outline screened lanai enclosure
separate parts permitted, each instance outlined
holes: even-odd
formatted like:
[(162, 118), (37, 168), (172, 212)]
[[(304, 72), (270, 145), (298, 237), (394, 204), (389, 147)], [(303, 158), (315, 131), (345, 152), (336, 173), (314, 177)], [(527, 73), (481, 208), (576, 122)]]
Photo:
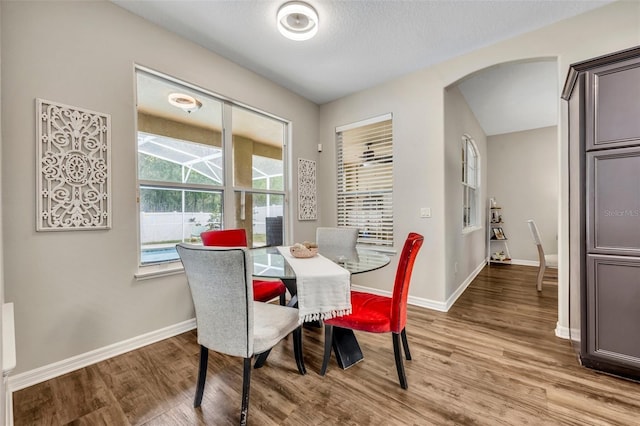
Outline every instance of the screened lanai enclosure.
[[(140, 238), (142, 246), (142, 262), (147, 263), (162, 260), (178, 259), (174, 247), (177, 242), (200, 243), (200, 232), (223, 228), (223, 152), (219, 147), (183, 141), (163, 136), (139, 132), (138, 139), (138, 166), (140, 185), (139, 195), (140, 207)], [(277, 194), (236, 191), (240, 202), (240, 215), (250, 197), (252, 205), (251, 226), (248, 230), (254, 247), (281, 244), (283, 196)], [(252, 155), (252, 188), (269, 190), (282, 187), (283, 172), (281, 160)], [(171, 188), (159, 183), (172, 183)], [(221, 189), (208, 189), (217, 187)]]

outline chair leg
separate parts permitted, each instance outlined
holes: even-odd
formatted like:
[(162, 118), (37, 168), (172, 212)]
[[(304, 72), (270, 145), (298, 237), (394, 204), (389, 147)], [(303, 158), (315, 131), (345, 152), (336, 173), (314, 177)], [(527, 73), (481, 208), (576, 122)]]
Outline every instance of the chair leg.
[(200, 348), (200, 356), (199, 369), (197, 383), (196, 392), (194, 402), (194, 408), (200, 407), (203, 396), (204, 388), (205, 384), (208, 365), (208, 348), (201, 345)]
[(406, 360), (411, 360), (411, 355), (409, 349), (408, 342), (406, 334), (406, 328), (402, 328), (404, 329), (401, 331), (401, 335), (405, 356)]
[(537, 291), (541, 292), (542, 290), (542, 285), (545, 269), (546, 269), (544, 265), (541, 265), (538, 272), (537, 281)]
[(304, 363), (303, 355), (302, 336), (302, 325), (293, 331), (294, 355), (299, 373), (302, 375), (306, 375), (306, 369)]
[(264, 364), (265, 363), (267, 358), (270, 353), (271, 349), (256, 355), (256, 360), (254, 366), (254, 368), (261, 368)]
[(325, 324), (324, 349), (323, 361), (320, 373), (321, 376), (324, 376), (326, 373), (330, 359), (333, 339), (333, 326)]
[(392, 337), (393, 343), (395, 360), (397, 372), (401, 387), (404, 389), (408, 388), (402, 357), (400, 346), (401, 344), (401, 335), (397, 333), (392, 333)]
[(251, 370), (251, 358), (244, 358), (243, 373), (243, 380), (242, 403), (240, 419), (240, 423), (242, 426), (246, 426), (247, 422), (248, 413), (249, 397), (250, 388)]

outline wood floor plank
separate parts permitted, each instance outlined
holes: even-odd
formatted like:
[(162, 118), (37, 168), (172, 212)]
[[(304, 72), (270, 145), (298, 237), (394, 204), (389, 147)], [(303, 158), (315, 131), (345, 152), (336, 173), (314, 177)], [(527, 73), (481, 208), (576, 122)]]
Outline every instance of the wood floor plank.
[[(554, 335), (557, 319), (557, 273), (552, 269), (546, 274), (542, 294), (536, 291), (537, 268), (512, 265), (484, 269), (447, 313), (409, 306), (407, 333), (413, 360), (404, 362), (410, 389), (402, 390), (398, 383), (390, 336), (356, 332), (365, 359), (347, 370), (340, 370), (333, 356), (326, 377), (319, 376), (324, 341), (323, 328), (304, 329), (304, 357), (308, 372), (304, 377), (298, 374), (293, 357), (292, 339), (288, 338), (275, 347), (263, 368), (252, 371), (249, 424), (260, 425), (527, 425), (640, 425), (640, 384), (581, 368), (569, 342)], [(242, 384), (242, 360), (211, 352), (203, 402), (199, 409), (192, 408), (199, 350), (194, 330), (20, 391), (13, 394), (15, 425), (146, 425), (238, 425)]]

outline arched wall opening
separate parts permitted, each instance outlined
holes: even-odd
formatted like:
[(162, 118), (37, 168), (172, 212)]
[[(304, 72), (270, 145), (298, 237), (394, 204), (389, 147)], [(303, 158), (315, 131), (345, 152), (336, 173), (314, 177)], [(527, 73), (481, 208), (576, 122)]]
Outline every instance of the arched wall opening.
[[(560, 132), (560, 75), (557, 57), (538, 57), (504, 62), (490, 65), (459, 78), (444, 88), (445, 224), (446, 299), (450, 300), (464, 290), (494, 251), (504, 252), (514, 265), (538, 266), (537, 249), (529, 232), (526, 220), (534, 219), (541, 230), (545, 252), (554, 254), (559, 252), (561, 199)], [(479, 151), (479, 174), (476, 206), (480, 220), (477, 229), (463, 229), (463, 186), (461, 182), (461, 159), (460, 140), (465, 133), (472, 137)], [(509, 241), (496, 243), (490, 242), (488, 216), (489, 198), (495, 198), (501, 207), (502, 227)], [(559, 291), (559, 287), (545, 284), (543, 292)], [(530, 290), (535, 292), (536, 281), (531, 281)]]

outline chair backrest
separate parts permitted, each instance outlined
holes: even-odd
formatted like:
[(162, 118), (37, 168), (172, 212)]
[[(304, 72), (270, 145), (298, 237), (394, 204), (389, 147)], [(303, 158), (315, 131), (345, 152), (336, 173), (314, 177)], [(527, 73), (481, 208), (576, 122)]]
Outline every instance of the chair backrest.
[(283, 216), (277, 216), (275, 217), (265, 217), (266, 246), (281, 246), (283, 243)]
[(247, 358), (253, 355), (253, 306), (252, 261), (248, 249), (239, 247), (230, 248), (214, 247), (186, 244), (178, 244), (176, 248), (184, 266), (195, 309), (197, 327), (198, 343), (212, 350), (234, 356)]
[(337, 251), (346, 251), (350, 252), (356, 249), (358, 234), (358, 228), (338, 227), (318, 227), (316, 230), (316, 241), (319, 251), (328, 251), (332, 252)]
[(537, 247), (539, 258), (540, 266), (544, 266), (546, 263), (544, 250), (541, 242), (541, 238), (537, 226), (534, 221), (530, 219), (531, 220), (527, 220), (528, 225), (532, 236), (534, 240)]
[(247, 247), (247, 243), (246, 230), (242, 228), (238, 229), (211, 230), (200, 233), (200, 236), (204, 246), (234, 247)]
[(537, 245), (541, 246), (542, 245), (540, 235), (537, 227), (534, 221), (535, 220), (529, 219), (531, 220), (527, 220), (528, 225), (532, 236), (536, 244)]
[(398, 333), (405, 329), (407, 313), (407, 302), (413, 267), (418, 253), (424, 241), (424, 237), (418, 233), (410, 232), (405, 242), (398, 263), (394, 285), (392, 300), (391, 315), (391, 332)]

